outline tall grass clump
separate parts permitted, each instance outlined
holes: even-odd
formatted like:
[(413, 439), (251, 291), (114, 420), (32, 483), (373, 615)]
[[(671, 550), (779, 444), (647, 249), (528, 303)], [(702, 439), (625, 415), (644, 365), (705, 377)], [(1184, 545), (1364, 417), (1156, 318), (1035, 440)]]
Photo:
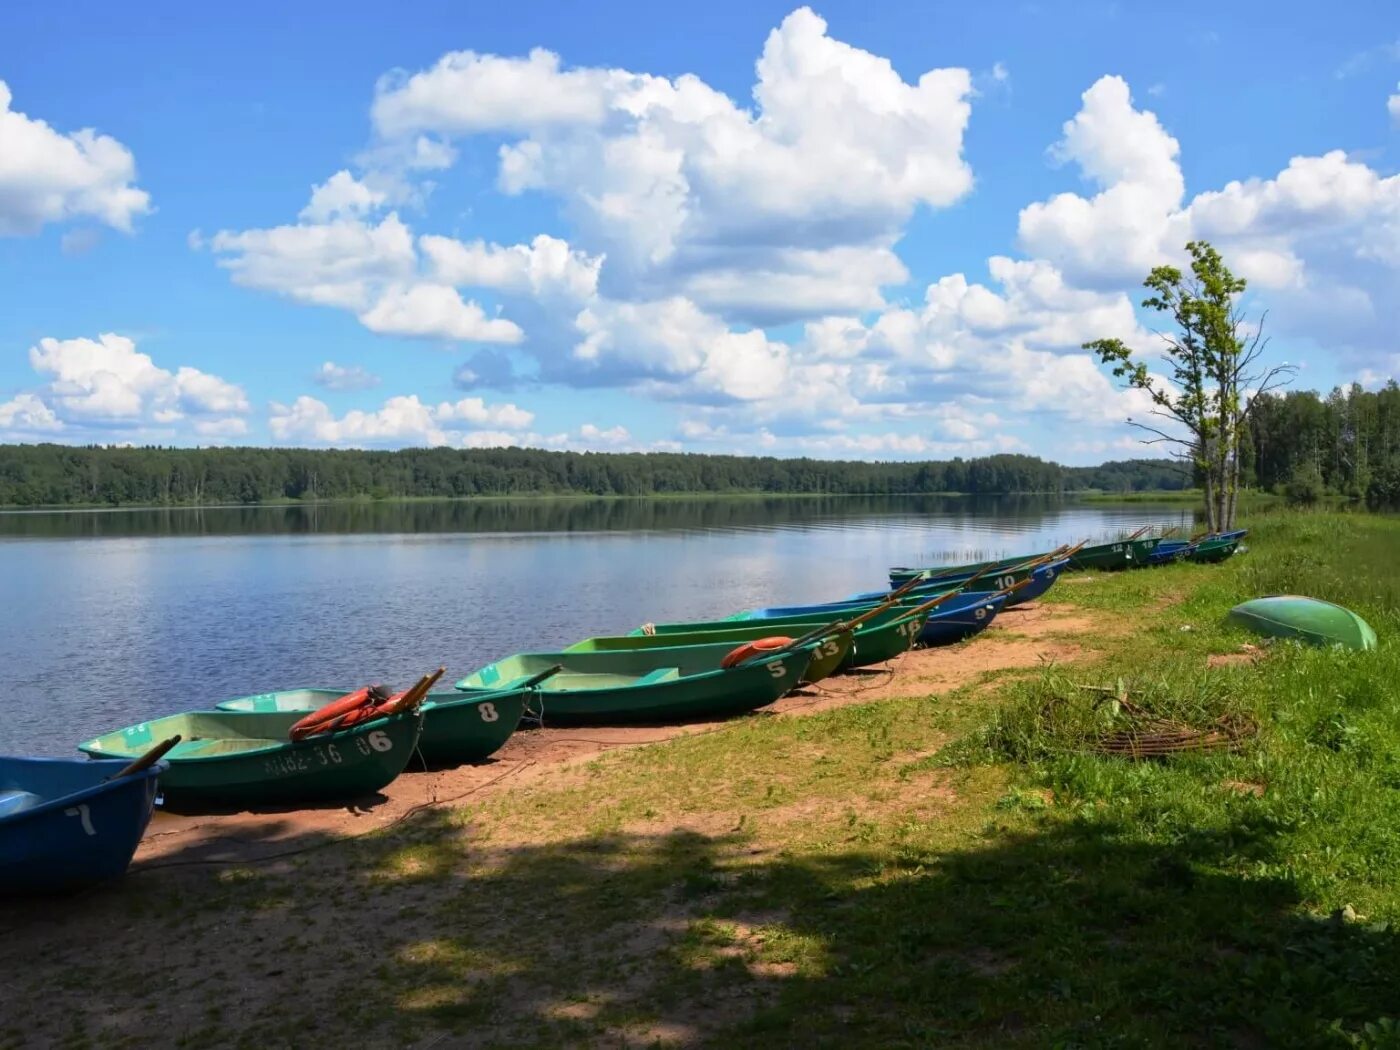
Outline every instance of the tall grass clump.
[(1145, 733), (1162, 724), (1203, 731), (1213, 726), (1245, 727), (1256, 723), (1255, 698), (1231, 688), (1227, 680), (1179, 660), (1173, 665), (1105, 680), (1104, 676), (1049, 668), (1032, 680), (1018, 684), (1008, 702), (996, 714), (986, 734), (987, 747), (997, 758), (1022, 763), (1039, 763), (1076, 755), (1102, 753), (1110, 743), (1135, 732)]
[(1400, 608), (1400, 517), (1329, 511), (1259, 514), (1250, 518), (1249, 553), (1241, 560), (1238, 570), (1242, 591), (1252, 597), (1270, 594), (1300, 594), (1345, 605), (1372, 620), (1390, 621), (1394, 627)]

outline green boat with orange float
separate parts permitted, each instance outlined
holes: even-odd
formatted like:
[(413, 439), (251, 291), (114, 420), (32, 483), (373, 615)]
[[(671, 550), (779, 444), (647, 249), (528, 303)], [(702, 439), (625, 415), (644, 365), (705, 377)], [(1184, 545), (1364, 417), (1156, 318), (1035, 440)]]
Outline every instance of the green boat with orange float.
[(178, 737), (178, 741), (163, 757), (168, 767), (159, 781), (167, 808), (186, 811), (349, 800), (371, 795), (390, 783), (405, 769), (419, 742), (423, 718), (420, 704), (443, 670), (435, 674), (423, 676), (413, 687), (395, 695), (378, 685), (346, 693), (310, 711), (258, 711), (217, 710), (177, 713), (104, 734), (80, 744), (78, 748), (93, 758), (121, 759), (139, 757), (163, 739)]

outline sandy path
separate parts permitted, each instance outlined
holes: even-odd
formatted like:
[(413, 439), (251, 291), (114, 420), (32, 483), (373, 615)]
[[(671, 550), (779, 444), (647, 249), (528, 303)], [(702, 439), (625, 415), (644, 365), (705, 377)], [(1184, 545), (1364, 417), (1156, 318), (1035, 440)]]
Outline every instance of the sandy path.
[[(385, 828), (428, 806), (463, 802), (534, 780), (551, 770), (588, 760), (605, 751), (644, 745), (721, 727), (724, 721), (640, 727), (544, 728), (518, 731), (489, 762), (438, 771), (408, 771), (386, 787), (379, 797), (354, 805), (193, 816), (157, 813), (136, 856), (135, 870), (161, 868), (177, 853), (180, 867), (265, 861), (285, 852), (294, 841), (303, 849), (309, 837), (323, 836), (329, 842)], [(1071, 638), (1089, 633), (1096, 625), (1078, 609), (1052, 603), (1030, 603), (1003, 613), (986, 632), (968, 644), (909, 652), (886, 664), (824, 681), (784, 698), (764, 710), (764, 714), (802, 716), (855, 703), (929, 695), (952, 690), (990, 671), (1041, 666), (1044, 662), (1073, 659), (1083, 651)]]

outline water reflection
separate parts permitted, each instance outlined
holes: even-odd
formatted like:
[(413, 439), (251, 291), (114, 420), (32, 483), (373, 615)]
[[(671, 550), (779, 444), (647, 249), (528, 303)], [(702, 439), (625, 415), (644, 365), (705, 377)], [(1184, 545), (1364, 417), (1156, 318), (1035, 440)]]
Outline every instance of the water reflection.
[[(1075, 505), (1062, 498), (1044, 495), (968, 497), (912, 496), (754, 497), (699, 499), (547, 499), (337, 503), (276, 506), (122, 509), (86, 511), (32, 511), (0, 513), (0, 539), (379, 533), (513, 533), (647, 531), (841, 526), (857, 519), (881, 519), (892, 527), (921, 527), (932, 521), (981, 523), (1017, 530), (1033, 527)], [(1143, 520), (1173, 509), (1137, 506), (1092, 508), (1090, 516), (1126, 521)]]

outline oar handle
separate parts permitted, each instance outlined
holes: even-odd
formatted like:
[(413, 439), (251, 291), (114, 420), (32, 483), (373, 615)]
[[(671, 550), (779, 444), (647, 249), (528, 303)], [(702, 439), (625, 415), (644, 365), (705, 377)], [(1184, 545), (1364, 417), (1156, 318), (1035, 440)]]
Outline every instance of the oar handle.
[(563, 664), (556, 664), (531, 677), (521, 684), (519, 688), (525, 689), (534, 688), (563, 670)]
[(151, 767), (182, 740), (182, 736), (178, 734), (163, 741), (116, 773), (106, 778), (104, 782), (115, 780), (141, 772)]
[(446, 673), (446, 667), (439, 667), (436, 672), (422, 676), (416, 684), (407, 691), (400, 706), (400, 710), (410, 710), (418, 705), (437, 681)]

